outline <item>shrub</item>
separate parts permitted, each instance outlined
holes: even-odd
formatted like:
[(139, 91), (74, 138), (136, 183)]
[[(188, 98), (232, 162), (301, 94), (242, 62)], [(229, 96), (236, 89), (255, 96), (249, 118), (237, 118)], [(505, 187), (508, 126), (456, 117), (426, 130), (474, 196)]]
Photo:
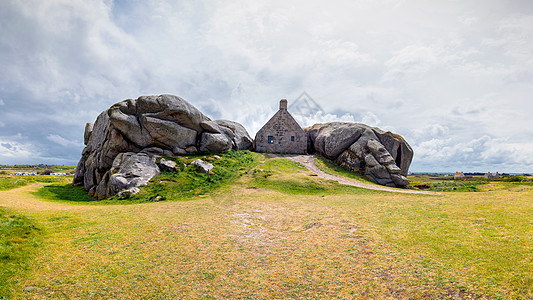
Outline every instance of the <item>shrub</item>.
[(50, 175), (53, 171), (49, 169), (44, 170), (41, 174), (44, 175)]
[(503, 181), (508, 182), (520, 182), (524, 180), (525, 178), (521, 176), (511, 176), (504, 178)]

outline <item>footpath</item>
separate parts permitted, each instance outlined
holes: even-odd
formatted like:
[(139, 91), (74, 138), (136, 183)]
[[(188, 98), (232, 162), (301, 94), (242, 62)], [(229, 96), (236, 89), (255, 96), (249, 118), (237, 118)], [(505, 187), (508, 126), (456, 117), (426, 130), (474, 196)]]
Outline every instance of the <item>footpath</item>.
[(419, 191), (404, 189), (388, 187), (347, 178), (334, 175), (326, 173), (321, 170), (316, 166), (314, 156), (312, 155), (301, 155), (279, 154), (274, 155), (270, 154), (271, 156), (278, 157), (282, 157), (299, 163), (306, 167), (309, 171), (315, 174), (319, 177), (324, 179), (337, 181), (340, 184), (358, 187), (367, 189), (399, 193), (416, 194), (435, 195), (439, 195), (440, 193), (424, 191)]

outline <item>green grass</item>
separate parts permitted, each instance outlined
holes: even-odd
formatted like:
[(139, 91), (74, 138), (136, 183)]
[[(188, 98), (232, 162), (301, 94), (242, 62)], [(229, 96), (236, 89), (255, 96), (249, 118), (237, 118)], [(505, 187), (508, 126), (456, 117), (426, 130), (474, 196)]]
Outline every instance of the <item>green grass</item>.
[(341, 185), (336, 182), (324, 180), (310, 174), (305, 167), (298, 163), (282, 158), (270, 158), (258, 167), (255, 168), (252, 173), (252, 179), (249, 183), (253, 186), (278, 191), (286, 194), (301, 195), (330, 195), (346, 193), (373, 193), (370, 191), (354, 187)]
[[(248, 172), (257, 163), (259, 155), (248, 151), (229, 151), (229, 152), (218, 154), (218, 159), (213, 155), (208, 155), (181, 157), (167, 158), (177, 163), (178, 170), (174, 172), (163, 172), (159, 175), (153, 178), (148, 186), (142, 187), (142, 192), (127, 199), (130, 201), (148, 201), (159, 195), (162, 200), (188, 200), (196, 196), (208, 194), (216, 190), (233, 185), (234, 181)], [(201, 159), (206, 162), (213, 164), (214, 166), (209, 175), (198, 171), (196, 166), (190, 163), (197, 159)]]
[(34, 221), (18, 214), (14, 214), (0, 207), (0, 299), (9, 299), (12, 282), (13, 283), (11, 279), (15, 274), (25, 272), (27, 260), (31, 257), (35, 249), (39, 246), (40, 236), (39, 228), (35, 226)]
[(83, 187), (79, 186), (73, 186), (70, 180), (69, 182), (56, 183), (45, 186), (33, 193), (35, 195), (43, 199), (55, 201), (70, 202), (80, 202), (84, 203), (94, 201), (96, 201), (96, 199), (89, 197)]
[(421, 266), (425, 271), (435, 274), (434, 284), (443, 285), (452, 283), (457, 284), (470, 285), (470, 289), (492, 290), (495, 297), (505, 298), (510, 296), (496, 290), (509, 286), (514, 294), (510, 299), (526, 299), (533, 296), (532, 250), (531, 237), (533, 233), (533, 225), (528, 217), (533, 215), (533, 208), (531, 200), (527, 195), (509, 195), (503, 198), (500, 193), (492, 197), (479, 193), (475, 196), (464, 194), (440, 200), (426, 197), (414, 198), (405, 204), (395, 203), (380, 213), (379, 221), (383, 239), (394, 245), (403, 253), (409, 254), (416, 264)]
[(0, 191), (8, 190), (24, 186), (29, 182), (23, 178), (19, 177), (3, 176), (0, 175)]
[(429, 186), (428, 191), (443, 192), (480, 192), (490, 190), (488, 187), (496, 185), (498, 189), (518, 189), (522, 187), (533, 187), (533, 181), (531, 178), (520, 176), (512, 176), (495, 179), (488, 179), (478, 176), (462, 179), (453, 179), (453, 176), (446, 177), (437, 175), (428, 175), (412, 175), (408, 176), (411, 188), (416, 188), (417, 185), (425, 185)]
[[(37, 223), (45, 232), (43, 245), (32, 259), (29, 249), (19, 261), (26, 272), (13, 272), (3, 278), (14, 299), (68, 298), (83, 299), (91, 298), (200, 299), (224, 298), (255, 299), (287, 298), (308, 299), (533, 299), (533, 222), (533, 188), (526, 182), (487, 181), (475, 187), (481, 192), (459, 192), (424, 195), (391, 193), (347, 187), (312, 176), (305, 168), (289, 160), (244, 152), (229, 152), (217, 159), (211, 156), (173, 157), (180, 167), (180, 171), (163, 173), (144, 189), (140, 204), (131, 200), (86, 201), (83, 189), (70, 186), (67, 181), (52, 184), (27, 190), (0, 192), (0, 206), (8, 207), (10, 212), (29, 216), (28, 224)], [(214, 164), (218, 171), (209, 179), (188, 164), (198, 157)], [(167, 201), (151, 203), (146, 200), (154, 195), (162, 195)], [(32, 238), (40, 236), (37, 229), (23, 244), (32, 249)], [(106, 206), (101, 203), (130, 204)], [(155, 183), (164, 186), (154, 190)]]
[(42, 183), (46, 183), (63, 182), (66, 180), (72, 181), (72, 176), (56, 177), (58, 176), (18, 176), (0, 175), (0, 191), (4, 190), (8, 190), (24, 186), (30, 183), (35, 183), (37, 182)]
[(22, 164), (18, 165), (0, 165), (0, 174), (4, 173), (27, 172), (42, 172), (45, 170), (50, 170), (54, 172), (58, 172), (73, 173), (75, 170), (76, 166), (52, 165), (43, 164), (35, 165)]
[(335, 164), (331, 161), (321, 156), (317, 155), (315, 157), (315, 163), (319, 169), (326, 173), (340, 176), (358, 180), (373, 183), (373, 182), (369, 180), (364, 176), (359, 173), (350, 172), (339, 166)]

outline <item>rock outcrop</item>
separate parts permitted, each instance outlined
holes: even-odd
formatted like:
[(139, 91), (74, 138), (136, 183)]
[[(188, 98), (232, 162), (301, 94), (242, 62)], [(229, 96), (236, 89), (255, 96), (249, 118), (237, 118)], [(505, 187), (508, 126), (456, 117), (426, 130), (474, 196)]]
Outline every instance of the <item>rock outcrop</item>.
[[(207, 152), (221, 152), (233, 149), (239, 150), (252, 149), (253, 141), (243, 126), (235, 122), (223, 120), (213, 121), (184, 99), (171, 95), (161, 95), (159, 96), (142, 96), (136, 99), (128, 99), (115, 104), (98, 116), (94, 124), (88, 123), (85, 128), (84, 139), (86, 145), (76, 169), (73, 184), (84, 186), (91, 196), (101, 199), (114, 195), (123, 190), (144, 184), (160, 172), (158, 156), (189, 153), (198, 151)], [(169, 165), (164, 161), (164, 169)]]
[(202, 160), (198, 159), (194, 161), (190, 164), (197, 166), (198, 170), (204, 173), (208, 173), (209, 175), (210, 171), (215, 167), (213, 165)]
[(407, 179), (408, 170), (413, 157), (413, 151), (409, 145), (401, 136), (359, 123), (349, 123), (334, 122), (322, 124), (316, 124), (305, 129), (308, 135), (308, 153), (316, 152), (333, 161), (345, 169), (354, 172), (358, 172), (366, 176), (371, 180), (379, 184), (394, 187), (406, 187), (409, 183)]

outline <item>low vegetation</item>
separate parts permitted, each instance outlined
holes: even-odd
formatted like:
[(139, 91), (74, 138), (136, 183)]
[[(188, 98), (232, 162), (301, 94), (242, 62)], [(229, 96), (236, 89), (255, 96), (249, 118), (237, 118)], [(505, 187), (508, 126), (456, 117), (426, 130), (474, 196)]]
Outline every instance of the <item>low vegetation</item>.
[(0, 191), (8, 190), (26, 185), (29, 181), (24, 179), (26, 178), (20, 178), (8, 176), (4, 176), (0, 175)]
[[(176, 200), (188, 200), (194, 197), (207, 194), (217, 189), (226, 187), (232, 185), (235, 180), (248, 173), (257, 163), (259, 154), (248, 151), (230, 151), (216, 155), (198, 155), (192, 156), (168, 158), (177, 163), (178, 170), (174, 172), (163, 172), (158, 176), (153, 179), (151, 184), (147, 187), (143, 188), (141, 193), (130, 198), (133, 201), (146, 201), (154, 198), (158, 196), (163, 200), (169, 199)], [(216, 166), (209, 174), (203, 173), (198, 171), (196, 166), (190, 163), (196, 159), (200, 159)]]
[(21, 187), (31, 183), (48, 183), (61, 182), (65, 182), (65, 180), (72, 180), (72, 177), (67, 177), (45, 176), (20, 176), (0, 175), (0, 191), (10, 190), (11, 189)]
[(467, 178), (455, 179), (451, 176), (420, 174), (408, 176), (411, 188), (428, 190), (438, 192), (478, 192), (490, 190), (495, 187), (502, 189), (511, 189), (531, 187), (533, 188), (533, 178), (524, 176), (507, 176), (496, 179), (487, 179), (480, 176), (474, 176)]
[(15, 165), (0, 165), (0, 170), (5, 170), (28, 171), (32, 171), (37, 172), (48, 169), (51, 169), (55, 171), (73, 171), (75, 168), (75, 166), (53, 165), (45, 164), (29, 165), (31, 164), (19, 164)]
[[(32, 237), (42, 236), (42, 243), (33, 259), (20, 259), (27, 272), (11, 272), (4, 277), (13, 299), (69, 298), (164, 299), (197, 298), (269, 299), (273, 298), (322, 299), (326, 298), (351, 299), (533, 299), (533, 222), (533, 187), (529, 182), (483, 181), (472, 183), (478, 191), (460, 190), (433, 195), (399, 194), (348, 187), (319, 178), (292, 161), (249, 152), (238, 151), (215, 156), (180, 157), (172, 158), (179, 166), (179, 171), (162, 173), (135, 198), (89, 201), (82, 188), (71, 187), (67, 181), (32, 185), (19, 189), (0, 192), (0, 205), (13, 213), (26, 215), (28, 224), (38, 223), (46, 234), (34, 229), (24, 244), (32, 249)], [(199, 172), (189, 163), (197, 157), (216, 165), (210, 176)], [(328, 173), (344, 176), (346, 171), (334, 167), (319, 158), (317, 164)], [(454, 181), (422, 178), (416, 184), (431, 184)], [(161, 197), (156, 204), (149, 201), (155, 196)]]

